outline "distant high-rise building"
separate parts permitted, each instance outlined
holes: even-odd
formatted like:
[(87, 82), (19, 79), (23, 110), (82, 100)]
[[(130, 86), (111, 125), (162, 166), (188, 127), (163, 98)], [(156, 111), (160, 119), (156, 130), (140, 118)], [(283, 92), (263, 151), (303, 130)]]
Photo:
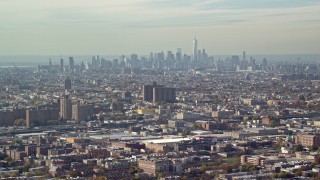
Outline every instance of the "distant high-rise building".
[(94, 106), (91, 104), (85, 104), (78, 102), (73, 105), (72, 106), (72, 119), (78, 122), (83, 121), (89, 120), (88, 119), (88, 117), (92, 115), (94, 110)]
[(243, 61), (246, 61), (246, 53), (247, 52), (243, 51)]
[(252, 57), (250, 57), (250, 63), (248, 63), (252, 66), (253, 66), (257, 65), (255, 63), (255, 59)]
[(83, 60), (80, 66), (81, 71), (85, 70), (86, 68), (84, 63)]
[(97, 62), (95, 55), (94, 57), (93, 55), (91, 64), (93, 69), (97, 69), (96, 68), (97, 64), (96, 66)]
[(131, 68), (136, 68), (140, 67), (139, 63), (140, 64), (138, 57), (138, 55), (136, 54), (131, 54), (130, 60), (131, 64)]
[(181, 60), (182, 62), (182, 52), (181, 48), (178, 48), (176, 54), (176, 61), (180, 62)]
[(65, 94), (61, 100), (60, 98), (60, 118), (65, 119), (71, 119), (72, 117), (72, 102), (68, 94)]
[(48, 120), (58, 120), (59, 118), (59, 109), (30, 109), (26, 110), (26, 126), (29, 127), (35, 126), (48, 125), (46, 124)]
[(193, 41), (193, 61), (197, 61), (198, 59), (198, 43), (196, 37), (195, 37)]
[(161, 87), (154, 87), (153, 90), (153, 101), (154, 103), (159, 102), (175, 102), (176, 98), (176, 90), (175, 88)]
[(107, 68), (107, 63), (106, 59), (102, 58), (101, 61), (101, 69), (103, 70)]
[(262, 63), (263, 67), (269, 66), (268, 65), (268, 63), (266, 58), (264, 58)]
[(99, 55), (97, 55), (97, 58), (96, 67), (99, 68), (101, 67), (101, 60)]
[(153, 88), (157, 86), (158, 86), (156, 82), (152, 82), (154, 83), (151, 85), (143, 85), (142, 89), (143, 93), (142, 91), (143, 95), (143, 100), (145, 101), (149, 101), (150, 103), (153, 99)]
[(64, 82), (64, 86), (65, 90), (71, 90), (72, 87), (71, 80), (69, 77), (67, 77)]
[(52, 61), (50, 57), (49, 62), (49, 70), (50, 74), (53, 69)]
[(63, 72), (64, 70), (64, 60), (62, 59), (60, 59), (60, 71)]
[(154, 60), (154, 53), (152, 51), (150, 54), (150, 60)]
[(112, 66), (113, 69), (119, 68), (118, 67), (119, 62), (118, 59), (113, 59)]
[(74, 70), (74, 64), (75, 66), (74, 61), (73, 57), (69, 57), (69, 67), (71, 72), (75, 71)]
[(239, 65), (240, 64), (240, 60), (239, 56), (235, 55), (233, 57), (232, 55), (231, 61), (233, 65)]
[(143, 100), (156, 103), (154, 102), (163, 102), (161, 101), (168, 102), (175, 102), (176, 96), (176, 90), (175, 88), (171, 88), (165, 87), (162, 85), (157, 85), (156, 81), (155, 83), (154, 81), (152, 85), (143, 85)]

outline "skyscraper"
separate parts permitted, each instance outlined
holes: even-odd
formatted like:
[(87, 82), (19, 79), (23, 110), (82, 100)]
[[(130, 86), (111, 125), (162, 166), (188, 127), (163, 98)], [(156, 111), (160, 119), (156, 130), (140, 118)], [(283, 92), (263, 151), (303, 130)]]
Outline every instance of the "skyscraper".
[(65, 94), (63, 98), (61, 99), (60, 100), (60, 118), (65, 119), (71, 119), (72, 115), (72, 102), (68, 94)]
[(62, 59), (60, 59), (60, 71), (63, 72), (64, 70), (64, 60)]
[(76, 103), (72, 105), (72, 119), (78, 122), (83, 121), (84, 121), (88, 120), (88, 116), (89, 116), (93, 114), (94, 106), (91, 104), (85, 104), (82, 102), (76, 102)]
[(152, 85), (143, 85), (142, 90), (143, 88), (143, 100), (156, 103), (157, 102), (163, 102), (161, 101), (168, 102), (175, 102), (176, 96), (176, 90), (175, 88), (171, 88), (165, 87), (162, 85), (157, 85), (156, 81), (155, 83), (154, 81)]
[(246, 61), (246, 53), (247, 52), (243, 51), (243, 61)]
[(176, 57), (176, 61), (180, 62), (182, 59), (182, 49), (181, 48), (177, 48)]
[(175, 102), (176, 96), (176, 89), (174, 88), (163, 87), (159, 86), (160, 87), (154, 87), (153, 90), (153, 101), (154, 103), (159, 102), (163, 102), (161, 101), (167, 102), (171, 102), (169, 103)]
[(193, 61), (197, 61), (198, 59), (198, 55), (197, 57), (198, 51), (198, 43), (196, 37), (195, 37), (193, 41)]
[(73, 57), (69, 57), (69, 64), (70, 72), (73, 72), (74, 70), (74, 61)]
[(50, 57), (49, 64), (49, 70), (50, 74), (53, 69), (52, 61)]
[(71, 83), (71, 79), (68, 77), (67, 77), (64, 82), (65, 90), (71, 90), (72, 87)]
[(149, 102), (153, 101), (153, 88), (157, 86), (160, 86), (155, 82), (154, 81), (152, 85), (143, 85), (142, 89), (143, 91), (142, 90), (143, 96), (143, 100), (145, 101), (149, 101)]

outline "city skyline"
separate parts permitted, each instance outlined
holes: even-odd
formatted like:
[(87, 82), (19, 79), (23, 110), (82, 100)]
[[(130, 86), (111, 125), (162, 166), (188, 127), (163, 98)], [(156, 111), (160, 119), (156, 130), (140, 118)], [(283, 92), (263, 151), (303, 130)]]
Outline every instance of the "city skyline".
[(209, 54), (232, 54), (246, 50), (252, 54), (315, 54), (319, 52), (320, 36), (318, 30), (320, 26), (319, 20), (320, 4), (316, 0), (301, 1), (295, 0), (291, 1), (285, 0), (280, 2), (272, 0), (265, 0), (257, 2), (249, 0), (239, 2), (227, 0), (207, 0), (203, 1), (193, 0), (182, 1), (172, 0), (159, 0), (155, 1), (139, 0), (122, 0), (114, 2), (100, 1), (57, 1), (53, 4), (38, 0), (30, 0), (21, 4), (16, 0), (0, 2), (0, 15), (2, 39), (0, 45), (0, 55), (65, 55), (69, 54), (76, 55), (99, 54), (147, 54), (151, 52), (171, 49), (182, 48), (184, 53), (193, 54), (192, 39), (197, 33), (198, 49), (205, 48)]

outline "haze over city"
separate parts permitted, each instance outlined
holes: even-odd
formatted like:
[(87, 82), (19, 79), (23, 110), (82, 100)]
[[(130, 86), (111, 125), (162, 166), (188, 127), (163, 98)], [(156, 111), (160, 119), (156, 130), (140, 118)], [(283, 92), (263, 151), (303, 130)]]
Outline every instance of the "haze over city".
[(0, 1), (0, 31), (1, 35), (0, 48), (0, 55), (80, 55), (103, 54), (115, 55), (136, 53), (147, 55), (150, 51), (173, 50), (182, 47), (183, 53), (192, 54), (192, 40), (196, 34), (200, 47), (205, 48), (209, 54), (224, 54), (228, 55), (239, 54), (245, 49), (252, 54), (315, 54), (319, 52), (320, 36), (320, 3), (316, 0), (262, 0), (258, 1), (246, 0), (239, 1), (233, 0), (186, 0), (182, 1), (176, 0), (121, 0), (113, 1), (97, 0), (93, 1), (81, 0), (57, 1), (31, 0), (25, 1), (13, 0)]
[(320, 2), (313, 0), (54, 0), (0, 0), (0, 179), (52, 180), (57, 179), (102, 180), (197, 180), (300, 179), (309, 180), (320, 179)]

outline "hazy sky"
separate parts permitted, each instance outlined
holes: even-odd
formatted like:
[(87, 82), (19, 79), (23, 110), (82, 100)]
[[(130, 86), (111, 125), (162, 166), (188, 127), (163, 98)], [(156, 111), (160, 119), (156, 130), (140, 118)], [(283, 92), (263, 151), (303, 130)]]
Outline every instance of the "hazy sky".
[(244, 50), (251, 54), (276, 54), (299, 53), (320, 53), (320, 0), (314, 0), (53, 0), (0, 0), (0, 55), (54, 55), (129, 54), (133, 52), (140, 54), (148, 54), (152, 51), (170, 50), (174, 51), (179, 47), (186, 53), (192, 53), (192, 41), (196, 33), (200, 48), (206, 48), (209, 54), (239, 54)]

